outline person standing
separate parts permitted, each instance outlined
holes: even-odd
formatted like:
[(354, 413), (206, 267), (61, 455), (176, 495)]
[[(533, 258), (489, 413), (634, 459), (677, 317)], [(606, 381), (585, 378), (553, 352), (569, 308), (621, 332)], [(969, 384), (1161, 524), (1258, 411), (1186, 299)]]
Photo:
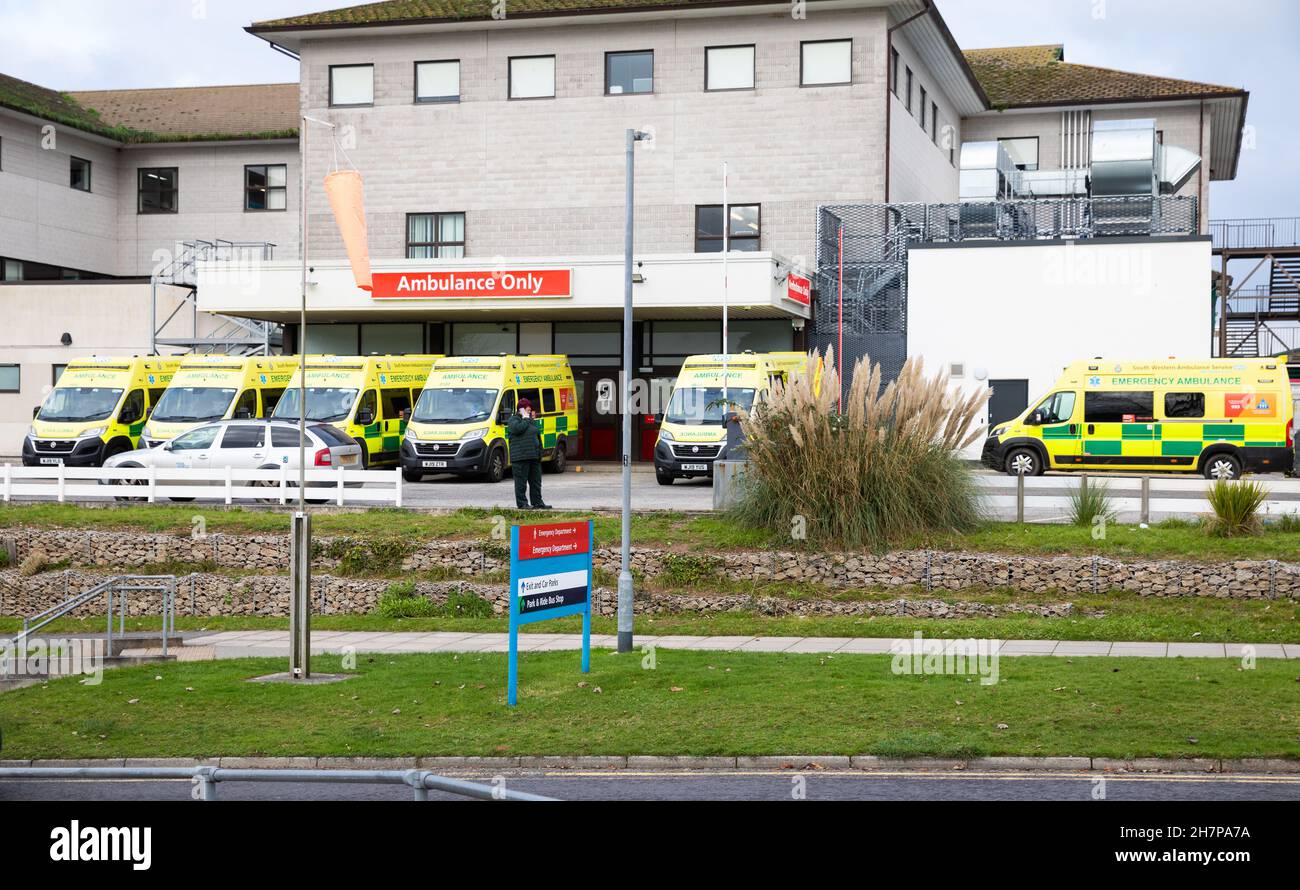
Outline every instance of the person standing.
[(547, 510), (552, 509), (542, 501), (541, 484), (542, 422), (536, 417), (534, 409), (529, 399), (525, 398), (519, 400), (516, 410), (507, 421), (508, 442), (514, 482), (517, 508)]

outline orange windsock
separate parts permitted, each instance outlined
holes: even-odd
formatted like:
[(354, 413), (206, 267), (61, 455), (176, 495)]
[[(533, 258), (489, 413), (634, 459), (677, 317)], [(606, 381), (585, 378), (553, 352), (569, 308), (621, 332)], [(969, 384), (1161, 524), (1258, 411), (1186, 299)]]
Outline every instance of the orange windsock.
[(328, 174), (324, 181), (324, 187), (349, 258), (357, 287), (366, 291), (371, 291), (372, 283), (364, 202), (363, 180), (357, 170), (340, 170)]

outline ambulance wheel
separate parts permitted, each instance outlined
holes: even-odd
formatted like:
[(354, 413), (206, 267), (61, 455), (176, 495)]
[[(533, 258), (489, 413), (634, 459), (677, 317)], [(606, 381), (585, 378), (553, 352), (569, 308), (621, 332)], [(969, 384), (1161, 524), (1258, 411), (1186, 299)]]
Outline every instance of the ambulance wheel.
[(1008, 455), (1006, 461), (1006, 473), (1011, 476), (1041, 476), (1045, 470), (1037, 452), (1030, 448), (1018, 448), (1012, 450)]
[(504, 453), (502, 449), (498, 447), (492, 450), (488, 459), (487, 468), (484, 474), (485, 480), (493, 484), (500, 483), (504, 478), (506, 470), (506, 462)]
[(1220, 453), (1212, 456), (1205, 461), (1202, 471), (1206, 478), (1213, 481), (1222, 480), (1234, 480), (1241, 477), (1241, 462), (1234, 456), (1227, 453)]
[(369, 470), (369, 458), (368, 451), (364, 443), (358, 442), (360, 449), (360, 461), (362, 470)]
[(670, 486), (674, 484), (675, 478), (671, 475), (661, 474), (657, 473), (656, 478), (659, 485), (666, 486)]
[(547, 472), (554, 474), (560, 474), (564, 473), (567, 465), (566, 445), (563, 440), (559, 440), (556, 445), (554, 451), (551, 461), (543, 465)]
[(402, 475), (405, 482), (414, 483), (418, 483), (422, 481), (424, 475), (420, 470), (403, 469)]

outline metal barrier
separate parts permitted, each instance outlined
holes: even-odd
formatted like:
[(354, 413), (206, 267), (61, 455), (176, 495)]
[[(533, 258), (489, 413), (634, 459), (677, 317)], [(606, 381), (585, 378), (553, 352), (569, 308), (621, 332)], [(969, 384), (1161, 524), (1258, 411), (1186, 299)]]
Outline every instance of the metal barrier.
[(217, 785), (222, 782), (297, 782), (313, 784), (348, 784), (405, 785), (412, 788), (415, 801), (428, 800), (429, 790), (482, 800), (551, 801), (555, 798), (442, 776), (427, 770), (403, 770), (235, 769), (207, 766), (192, 767), (65, 767), (61, 768), (29, 767), (0, 768), (0, 779), (57, 780), (171, 780), (188, 779), (198, 790), (197, 799), (208, 801), (217, 800)]
[(169, 637), (174, 636), (176, 576), (123, 575), (108, 579), (36, 615), (24, 618), (22, 632), (12, 641), (16, 645), (23, 643), (32, 635), (59, 618), (66, 616), (80, 607), (102, 597), (107, 597), (107, 629), (106, 654), (112, 656), (115, 596), (118, 610), (119, 636), (124, 635), (128, 592), (155, 591), (162, 595), (162, 655), (167, 658), (169, 651)]
[[(161, 499), (218, 499), (229, 505), (236, 501), (287, 504), (297, 501), (297, 470), (282, 466), (275, 469), (194, 468), (110, 468), (53, 466), (25, 467), (0, 465), (0, 500), (7, 503), (16, 497), (53, 498), (62, 504), (69, 498), (113, 497), (119, 500), (156, 503)], [(306, 470), (308, 497), (319, 502), (333, 502), (340, 506), (358, 501), (403, 506), (403, 478), (400, 468), (389, 470), (355, 470), (340, 468)]]

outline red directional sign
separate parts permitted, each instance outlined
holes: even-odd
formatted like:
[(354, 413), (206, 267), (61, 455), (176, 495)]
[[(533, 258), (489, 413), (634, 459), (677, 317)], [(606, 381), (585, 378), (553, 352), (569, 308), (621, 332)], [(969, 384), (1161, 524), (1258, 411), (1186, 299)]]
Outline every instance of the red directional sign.
[(590, 533), (588, 523), (584, 521), (520, 527), (517, 559), (524, 560), (563, 556), (581, 555), (589, 552)]

